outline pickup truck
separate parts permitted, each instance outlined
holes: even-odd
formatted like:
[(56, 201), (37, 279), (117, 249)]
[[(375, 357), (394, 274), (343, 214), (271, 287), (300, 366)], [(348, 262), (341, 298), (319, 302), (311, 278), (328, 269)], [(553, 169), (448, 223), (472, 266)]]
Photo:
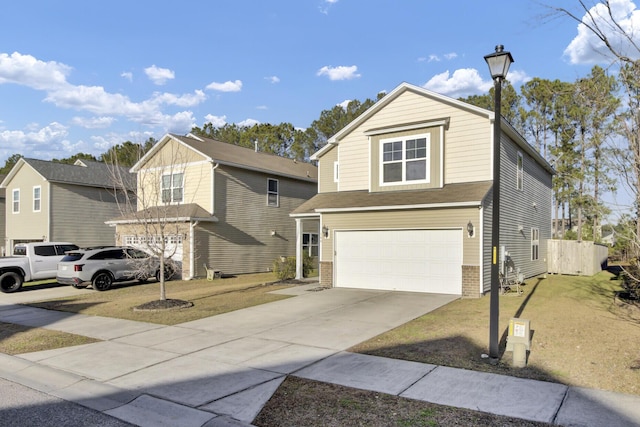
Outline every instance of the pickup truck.
[(65, 254), (65, 252), (78, 249), (77, 245), (66, 242), (33, 242), (29, 243), (22, 243), (14, 245), (13, 256), (0, 257), (0, 292), (9, 293), (17, 291), (22, 287), (23, 282), (39, 280), (52, 279), (56, 277), (57, 271), (57, 264)]

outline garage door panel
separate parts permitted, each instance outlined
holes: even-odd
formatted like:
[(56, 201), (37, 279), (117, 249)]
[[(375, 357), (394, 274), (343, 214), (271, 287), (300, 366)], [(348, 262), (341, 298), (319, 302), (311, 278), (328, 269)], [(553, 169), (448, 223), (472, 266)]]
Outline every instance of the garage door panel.
[(335, 247), (336, 253), (335, 262), (336, 286), (375, 289), (456, 294), (461, 294), (462, 272), (462, 232), (457, 230), (381, 230), (379, 231), (337, 231), (335, 235)]

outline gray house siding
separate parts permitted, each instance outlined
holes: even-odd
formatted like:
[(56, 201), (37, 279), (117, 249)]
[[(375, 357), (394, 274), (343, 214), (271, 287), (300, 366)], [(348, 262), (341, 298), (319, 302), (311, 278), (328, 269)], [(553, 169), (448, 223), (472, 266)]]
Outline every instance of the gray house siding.
[(121, 215), (112, 190), (100, 189), (93, 187), (51, 183), (51, 210), (50, 241), (70, 241), (80, 246), (105, 245), (113, 245), (115, 241), (115, 228), (108, 226), (104, 222), (117, 216)]
[[(501, 150), (500, 225), (500, 245), (504, 247), (514, 261), (515, 267), (520, 269), (526, 279), (547, 272), (547, 240), (551, 238), (551, 175), (547, 172), (530, 156), (512, 141), (503, 135)], [(491, 290), (491, 274), (492, 246), (491, 235), (493, 206), (492, 205), (493, 195), (492, 190), (487, 197), (484, 212), (484, 255), (483, 288), (486, 293)], [(531, 228), (539, 229), (538, 260), (532, 260)], [(517, 172), (518, 152), (523, 155), (523, 190), (517, 188)]]
[[(275, 258), (279, 256), (296, 256), (296, 230), (295, 221), (288, 214), (316, 193), (316, 184), (264, 173), (226, 166), (220, 166), (215, 172), (214, 184), (215, 212), (218, 222), (214, 223), (201, 223), (196, 227), (195, 240), (195, 252), (200, 257), (194, 262), (197, 268), (196, 275), (204, 275), (204, 262), (227, 274), (239, 274), (270, 271)], [(267, 181), (269, 177), (278, 181), (279, 201), (278, 206), (269, 206), (267, 202)]]

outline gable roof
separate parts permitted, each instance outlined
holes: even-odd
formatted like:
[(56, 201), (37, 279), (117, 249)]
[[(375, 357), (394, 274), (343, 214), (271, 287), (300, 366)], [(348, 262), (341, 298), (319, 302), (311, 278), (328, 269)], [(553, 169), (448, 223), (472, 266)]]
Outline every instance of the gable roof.
[(121, 187), (114, 181), (114, 174), (118, 174), (123, 177), (122, 181), (130, 191), (135, 189), (135, 175), (130, 174), (126, 168), (122, 167), (115, 167), (106, 163), (89, 161), (85, 160), (77, 161), (74, 165), (28, 158), (21, 158), (14, 166), (4, 180), (0, 183), (0, 187), (5, 187), (24, 165), (28, 165), (47, 181), (57, 183), (70, 184), (102, 188), (108, 188)]
[[(327, 144), (311, 156), (311, 160), (317, 160), (324, 154), (339, 144), (340, 140), (345, 137), (364, 122), (394, 100), (404, 93), (410, 91), (448, 105), (474, 113), (484, 117), (492, 123), (495, 119), (495, 114), (494, 112), (426, 89), (418, 86), (403, 82), (385, 96), (370, 107), (359, 116), (327, 140)], [(511, 124), (502, 117), (500, 117), (502, 131), (506, 133), (521, 148), (531, 156), (546, 170), (552, 174), (556, 173), (552, 167), (524, 138)]]
[(168, 133), (131, 168), (131, 172), (137, 172), (143, 168), (144, 164), (168, 142), (173, 140), (197, 152), (211, 162), (286, 177), (312, 182), (317, 182), (318, 174), (317, 166), (310, 163), (303, 162), (263, 152), (258, 152), (252, 149), (207, 138), (192, 135), (182, 136)]
[(419, 190), (372, 192), (366, 190), (320, 193), (304, 203), (292, 212), (291, 216), (301, 216), (326, 212), (382, 210), (417, 208), (437, 208), (448, 207), (477, 206), (481, 205), (492, 186), (492, 181), (484, 181), (456, 184), (448, 184), (441, 188)]
[(162, 206), (154, 206), (143, 210), (125, 214), (116, 218), (105, 221), (105, 224), (111, 225), (122, 224), (132, 224), (162, 222), (172, 222), (199, 221), (218, 222), (218, 218), (212, 215), (199, 205), (194, 203), (186, 204)]

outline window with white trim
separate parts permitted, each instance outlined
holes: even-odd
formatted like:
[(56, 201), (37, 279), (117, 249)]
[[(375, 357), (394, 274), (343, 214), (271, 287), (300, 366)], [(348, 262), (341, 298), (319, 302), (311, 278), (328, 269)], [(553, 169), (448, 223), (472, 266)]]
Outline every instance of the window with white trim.
[(178, 173), (163, 174), (161, 182), (162, 202), (166, 204), (173, 203), (179, 203), (183, 202), (184, 184), (184, 174), (182, 172)]
[(36, 186), (34, 187), (33, 188), (33, 211), (36, 212), (40, 212), (41, 210), (41, 186)]
[(523, 168), (523, 155), (520, 151), (517, 154), (517, 174), (516, 178), (517, 182), (517, 189), (521, 191), (523, 190), (524, 169)]
[(334, 167), (334, 182), (336, 182), (336, 184), (339, 180), (339, 165), (338, 161), (334, 161), (333, 165)]
[(20, 211), (20, 189), (14, 189), (12, 192), (12, 213), (19, 213)]
[(539, 229), (537, 228), (531, 228), (531, 261), (535, 261), (539, 259)]
[(430, 166), (429, 162), (430, 144), (430, 134), (423, 134), (406, 137), (382, 139), (380, 142), (380, 185), (399, 184), (428, 183), (430, 179)]
[(267, 205), (277, 207), (279, 206), (279, 184), (278, 180), (269, 178), (267, 180)]
[(304, 252), (313, 257), (319, 256), (319, 235), (316, 233), (302, 233), (302, 248)]

